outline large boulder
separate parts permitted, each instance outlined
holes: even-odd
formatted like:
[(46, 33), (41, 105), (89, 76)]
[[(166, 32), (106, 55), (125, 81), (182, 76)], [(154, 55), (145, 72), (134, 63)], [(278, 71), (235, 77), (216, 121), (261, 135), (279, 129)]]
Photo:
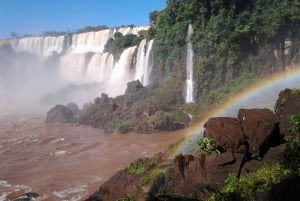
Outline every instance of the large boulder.
[(47, 112), (46, 123), (69, 123), (73, 122), (73, 118), (74, 116), (72, 111), (67, 107), (63, 105), (57, 105), (51, 109)]
[[(240, 166), (242, 162), (244, 155), (240, 153), (236, 154), (236, 160), (233, 160), (230, 152), (226, 152), (218, 155), (210, 155), (198, 157), (191, 155), (179, 155), (175, 157), (174, 162), (174, 166), (167, 171), (163, 179), (160, 180), (152, 189), (159, 189), (156, 191), (161, 191), (166, 192), (166, 195), (169, 196), (169, 200), (177, 198), (181, 196), (186, 196), (196, 198), (200, 200), (205, 199), (219, 188), (224, 185), (224, 181), (227, 177), (229, 173), (233, 173), (238, 175), (240, 171)], [(149, 194), (150, 197), (158, 197), (163, 196), (158, 193), (152, 190)]]
[(129, 195), (135, 195), (137, 190), (137, 184), (139, 184), (140, 180), (140, 178), (136, 175), (131, 174), (129, 173), (125, 170), (120, 170), (122, 171), (119, 171), (106, 182), (105, 183), (101, 185), (100, 189), (97, 191), (87, 199), (85, 200), (88, 201), (114, 201), (125, 197)]
[(223, 152), (226, 151), (230, 151), (234, 152), (238, 150), (243, 143), (244, 145), (245, 139), (245, 137), (239, 121), (235, 118), (225, 117), (217, 117), (213, 118), (210, 118), (204, 125), (205, 130), (204, 131), (204, 135), (202, 136), (207, 137), (214, 138), (218, 149)]
[(238, 118), (241, 123), (244, 134), (249, 144), (249, 151), (252, 155), (259, 156), (263, 155), (268, 149), (270, 145), (272, 136), (279, 136), (278, 122), (277, 121), (274, 114), (271, 110), (267, 109), (240, 109), (238, 113)]
[(275, 113), (277, 118), (278, 118), (280, 125), (280, 131), (281, 135), (289, 135), (290, 133), (290, 129), (291, 125), (289, 119), (289, 115), (294, 114), (300, 114), (300, 91), (295, 89), (285, 89), (279, 93), (279, 97), (276, 102), (275, 107)]
[(125, 93), (126, 95), (135, 93), (139, 91), (144, 88), (142, 84), (139, 80), (135, 80), (137, 81), (132, 81), (127, 83), (127, 88)]

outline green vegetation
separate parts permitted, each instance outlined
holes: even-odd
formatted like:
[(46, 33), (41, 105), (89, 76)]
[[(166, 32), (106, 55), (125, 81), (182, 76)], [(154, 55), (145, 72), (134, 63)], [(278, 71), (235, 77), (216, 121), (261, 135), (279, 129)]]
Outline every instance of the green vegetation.
[(294, 95), (299, 95), (300, 93), (300, 89), (291, 89), (291, 94)]
[(215, 141), (213, 138), (205, 137), (200, 139), (197, 142), (199, 150), (197, 151), (199, 155), (200, 154), (210, 154), (214, 152), (217, 152)]
[(128, 196), (115, 200), (118, 201), (135, 201), (136, 200), (133, 196), (129, 196), (128, 194)]
[(117, 60), (120, 56), (124, 49), (140, 44), (138, 43), (142, 40), (142, 36), (139, 36), (132, 34), (123, 35), (122, 33), (118, 32), (117, 31), (114, 35), (114, 38), (110, 38), (107, 42), (104, 49), (105, 52), (109, 52), (113, 54), (115, 59)]
[(126, 169), (128, 173), (136, 175), (141, 175), (145, 173), (147, 171), (156, 167), (161, 158), (161, 154), (156, 154), (154, 157), (150, 158), (142, 158), (135, 161), (131, 163), (127, 169)]
[(77, 34), (81, 33), (90, 32), (95, 31), (93, 32), (98, 31), (108, 29), (110, 28), (105, 25), (100, 25), (98, 26), (87, 26), (83, 28), (79, 29), (78, 29), (73, 33)]
[(220, 192), (216, 193), (210, 198), (207, 200), (212, 201), (253, 201), (257, 200), (258, 194), (263, 192), (267, 190), (271, 185), (278, 183), (285, 177), (290, 173), (290, 171), (281, 167), (278, 163), (276, 165), (269, 167), (266, 166), (261, 168), (257, 171), (245, 177), (238, 178), (233, 174), (229, 174), (227, 179), (225, 181), (225, 186)]
[(173, 157), (174, 154), (178, 154), (176, 152), (178, 147), (182, 144), (184, 143), (185, 139), (186, 138), (181, 138), (174, 143), (169, 145), (167, 151), (166, 151), (168, 156), (171, 157)]
[(288, 102), (288, 99), (286, 97), (282, 97), (280, 100), (280, 105), (283, 106)]
[[(187, 29), (189, 24), (193, 24), (194, 32), (192, 36), (192, 41), (195, 54), (194, 57), (194, 69), (195, 91), (196, 99), (203, 101), (203, 97), (208, 97), (207, 101), (211, 104), (217, 102), (226, 95), (231, 92), (238, 91), (241, 84), (247, 83), (251, 79), (276, 71), (284, 70), (294, 56), (298, 54), (299, 50), (297, 46), (300, 40), (300, 29), (299, 2), (295, 0), (271, 1), (272, 0), (253, 1), (255, 0), (225, 1), (189, 0), (168, 0), (166, 9), (159, 11), (155, 11), (150, 14), (151, 26), (148, 34), (155, 38), (155, 43), (153, 47), (154, 60), (153, 77), (160, 85), (165, 86), (164, 80), (175, 78), (180, 84), (184, 83), (185, 75), (185, 62), (187, 35)], [(291, 45), (288, 56), (285, 55), (286, 47), (286, 41), (290, 41)], [(274, 48), (278, 52), (277, 56), (274, 56)]]
[(152, 182), (157, 180), (162, 174), (163, 176), (164, 170), (160, 168), (155, 168), (151, 170), (148, 174), (149, 175), (143, 176), (140, 180), (140, 184), (141, 182), (142, 186), (144, 186)]
[(245, 177), (236, 178), (238, 177), (233, 174), (229, 174), (227, 179), (225, 180), (225, 184), (224, 188), (217, 192), (212, 195), (207, 201), (256, 201), (259, 194), (269, 190), (272, 185), (279, 183), (288, 176), (295, 176), (300, 175), (300, 135), (299, 137), (300, 129), (300, 115), (296, 114), (291, 114), (289, 118), (291, 125), (292, 136), (288, 137), (288, 143), (282, 157), (282, 160), (278, 163), (272, 166), (264, 166), (260, 168), (255, 172), (252, 173)]
[(299, 134), (300, 132), (300, 114), (292, 114), (288, 116), (289, 121), (291, 125), (291, 128), (290, 129), (292, 134)]

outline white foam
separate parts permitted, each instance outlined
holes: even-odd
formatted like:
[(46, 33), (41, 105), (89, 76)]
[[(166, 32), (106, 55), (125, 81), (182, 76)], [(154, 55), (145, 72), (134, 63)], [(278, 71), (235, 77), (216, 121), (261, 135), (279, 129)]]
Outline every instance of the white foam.
[[(86, 196), (87, 194), (87, 187), (88, 186), (84, 185), (79, 187), (74, 187), (70, 188), (60, 191), (54, 191), (52, 194), (59, 198), (64, 200), (67, 201), (78, 201), (82, 199), (82, 197)], [(75, 195), (70, 198), (66, 198), (69, 196), (73, 194), (79, 194), (80, 192), (80, 195)], [(63, 199), (64, 198), (66, 199)]]

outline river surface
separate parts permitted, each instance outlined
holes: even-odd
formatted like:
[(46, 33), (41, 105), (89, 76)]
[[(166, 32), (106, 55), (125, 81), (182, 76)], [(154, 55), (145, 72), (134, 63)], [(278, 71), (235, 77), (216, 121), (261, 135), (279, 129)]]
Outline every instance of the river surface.
[(35, 192), (43, 195), (42, 200), (65, 200), (69, 201), (82, 200), (99, 188), (99, 186), (112, 176), (117, 171), (125, 168), (131, 162), (141, 157), (150, 157), (159, 152), (166, 150), (169, 145), (184, 137), (188, 133), (183, 130), (175, 132), (146, 135), (138, 134), (104, 134), (101, 130), (88, 127), (65, 124), (55, 124), (49, 125), (44, 123), (46, 116), (39, 114), (17, 114), (13, 115), (0, 115), (0, 200), (9, 200), (10, 197), (26, 192)]

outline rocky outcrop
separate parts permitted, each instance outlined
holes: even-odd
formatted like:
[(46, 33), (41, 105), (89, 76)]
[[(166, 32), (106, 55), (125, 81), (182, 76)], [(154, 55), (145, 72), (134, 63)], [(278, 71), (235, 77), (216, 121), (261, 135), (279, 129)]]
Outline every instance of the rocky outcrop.
[(46, 123), (69, 123), (73, 122), (74, 119), (73, 118), (74, 116), (72, 111), (67, 107), (63, 105), (57, 105), (51, 109), (47, 112)]
[(290, 127), (291, 127), (289, 119), (289, 115), (294, 114), (300, 114), (300, 91), (296, 89), (285, 89), (279, 93), (279, 97), (275, 105), (275, 112), (276, 116), (279, 121), (280, 125), (280, 131), (281, 135), (289, 135), (290, 133)]
[(215, 118), (211, 118), (204, 124), (204, 128), (205, 128), (203, 136), (206, 137), (210, 137), (214, 139), (216, 141), (217, 149), (221, 151), (221, 152), (228, 151), (232, 151), (236, 152), (239, 147), (243, 144), (244, 144), (245, 138), (240, 122), (236, 118), (222, 117), (217, 117)]
[(140, 179), (137, 175), (129, 174), (126, 170), (122, 170), (117, 172), (117, 173), (101, 186), (101, 188), (87, 199), (86, 201), (99, 201), (114, 200), (114, 201), (118, 199), (123, 198), (129, 195), (136, 195), (137, 189), (137, 185), (140, 181)]
[[(238, 113), (238, 118), (242, 128), (244, 135), (246, 139), (245, 139), (249, 145), (249, 153), (254, 156), (260, 156), (264, 154), (270, 146), (269, 142), (270, 143), (276, 143), (274, 140), (279, 138), (279, 130), (278, 123), (273, 112), (268, 109), (240, 109)], [(274, 141), (269, 141), (272, 136)]]
[[(281, 123), (275, 114), (270, 109), (240, 109), (236, 118), (219, 117), (209, 119), (204, 125), (204, 137), (214, 138), (217, 151), (209, 155), (199, 154), (177, 155), (171, 164), (166, 166), (161, 163), (157, 166), (166, 167), (166, 172), (151, 184), (148, 188), (140, 187), (140, 183), (142, 178), (140, 175), (134, 175), (129, 173), (124, 170), (119, 172), (103, 185), (101, 186), (99, 191), (94, 196), (95, 200), (100, 200), (106, 196), (104, 200), (114, 200), (121, 196), (131, 195), (138, 200), (153, 200), (157, 201), (164, 200), (202, 200), (207, 198), (213, 193), (218, 191), (224, 184), (225, 180), (231, 172), (238, 177), (248, 175), (264, 165), (273, 165), (281, 161), (286, 153), (287, 143), (282, 139), (279, 122)], [(258, 197), (258, 200), (281, 200), (291, 187), (299, 183), (299, 178), (293, 179), (276, 184), (267, 192)], [(289, 102), (285, 102), (285, 108), (292, 108), (286, 104), (298, 105), (292, 101), (297, 101), (296, 96)], [(299, 195), (293, 194), (293, 200), (298, 200)], [(124, 191), (117, 193), (115, 189), (124, 189)], [(281, 106), (280, 111), (285, 113), (285, 109)], [(278, 196), (274, 196), (274, 191), (278, 192)], [(285, 98), (282, 92), (280, 98)], [(295, 111), (287, 110), (291, 112)]]

